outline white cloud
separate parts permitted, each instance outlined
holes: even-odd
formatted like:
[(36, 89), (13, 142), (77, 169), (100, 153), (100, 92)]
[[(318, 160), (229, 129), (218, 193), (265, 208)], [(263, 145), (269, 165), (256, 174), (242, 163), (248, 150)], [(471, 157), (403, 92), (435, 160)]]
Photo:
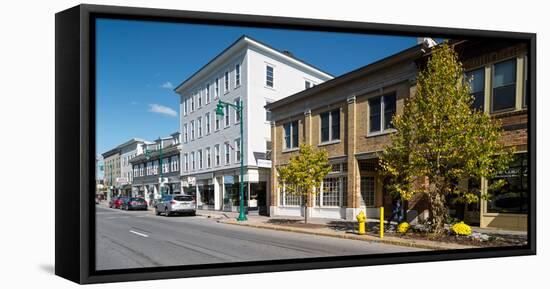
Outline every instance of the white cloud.
[(161, 88), (169, 89), (173, 89), (174, 87), (174, 85), (169, 81), (166, 82), (161, 85)]
[(150, 108), (149, 111), (155, 113), (157, 113), (172, 117), (177, 117), (177, 112), (171, 108), (169, 107), (157, 104), (149, 104)]

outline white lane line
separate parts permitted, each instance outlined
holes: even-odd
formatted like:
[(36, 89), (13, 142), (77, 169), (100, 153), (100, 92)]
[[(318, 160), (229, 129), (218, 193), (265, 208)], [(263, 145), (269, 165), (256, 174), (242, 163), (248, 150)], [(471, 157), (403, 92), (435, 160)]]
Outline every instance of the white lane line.
[(132, 230), (128, 231), (130, 232), (137, 235), (144, 237), (147, 237), (145, 238), (149, 237), (148, 235), (138, 232)]

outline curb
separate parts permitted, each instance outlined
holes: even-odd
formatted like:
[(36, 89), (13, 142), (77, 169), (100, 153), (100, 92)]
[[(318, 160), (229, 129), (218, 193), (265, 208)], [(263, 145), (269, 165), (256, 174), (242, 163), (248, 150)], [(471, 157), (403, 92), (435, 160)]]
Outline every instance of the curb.
[(229, 219), (231, 218), (225, 215), (226, 214), (222, 215), (205, 214), (197, 212), (196, 211), (196, 216), (200, 216), (205, 217), (209, 219), (217, 220), (219, 222), (223, 219)]
[(331, 237), (335, 237), (345, 239), (374, 242), (387, 244), (408, 247), (423, 249), (434, 250), (449, 250), (458, 249), (477, 248), (472, 246), (466, 246), (452, 247), (428, 244), (424, 244), (412, 242), (408, 242), (395, 240), (381, 239), (374, 237), (366, 235), (361, 236), (359, 235), (354, 235), (338, 234), (322, 232), (315, 232), (301, 229), (291, 228), (279, 226), (271, 226), (254, 224), (244, 223), (240, 223), (233, 221), (217, 221), (220, 223), (264, 229), (268, 229), (273, 230), (307, 234), (320, 236)]

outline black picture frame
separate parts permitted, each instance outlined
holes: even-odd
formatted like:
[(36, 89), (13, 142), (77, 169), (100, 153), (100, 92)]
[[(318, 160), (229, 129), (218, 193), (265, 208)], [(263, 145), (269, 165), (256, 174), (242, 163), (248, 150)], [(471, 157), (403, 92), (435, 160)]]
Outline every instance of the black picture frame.
[[(484, 258), (529, 255), (536, 254), (536, 68), (536, 34), (526, 33), (388, 24), (263, 16), (112, 6), (90, 5), (83, 4), (55, 14), (55, 131), (56, 190), (55, 197), (55, 274), (80, 284), (203, 276), (328, 268)], [(328, 257), (296, 260), (279, 260), (207, 265), (192, 265), (154, 268), (95, 271), (95, 227), (94, 208), (95, 174), (94, 167), (95, 153), (95, 40), (94, 21), (98, 18), (132, 19), (154, 21), (246, 26), (357, 33), (404, 35), (427, 35), (438, 38), (464, 37), (525, 40), (528, 45), (529, 93), (528, 130), (529, 182), (528, 245), (518, 247), (487, 248), (355, 256)]]

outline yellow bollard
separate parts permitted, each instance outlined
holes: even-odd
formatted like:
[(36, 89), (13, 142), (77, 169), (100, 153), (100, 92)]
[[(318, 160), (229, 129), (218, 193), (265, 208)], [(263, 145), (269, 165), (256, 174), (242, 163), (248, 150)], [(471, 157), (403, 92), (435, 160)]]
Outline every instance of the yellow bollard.
[(358, 235), (364, 235), (365, 233), (365, 226), (366, 216), (362, 210), (356, 217), (358, 221), (359, 225)]
[(380, 207), (380, 238), (382, 239), (384, 236), (384, 206)]

